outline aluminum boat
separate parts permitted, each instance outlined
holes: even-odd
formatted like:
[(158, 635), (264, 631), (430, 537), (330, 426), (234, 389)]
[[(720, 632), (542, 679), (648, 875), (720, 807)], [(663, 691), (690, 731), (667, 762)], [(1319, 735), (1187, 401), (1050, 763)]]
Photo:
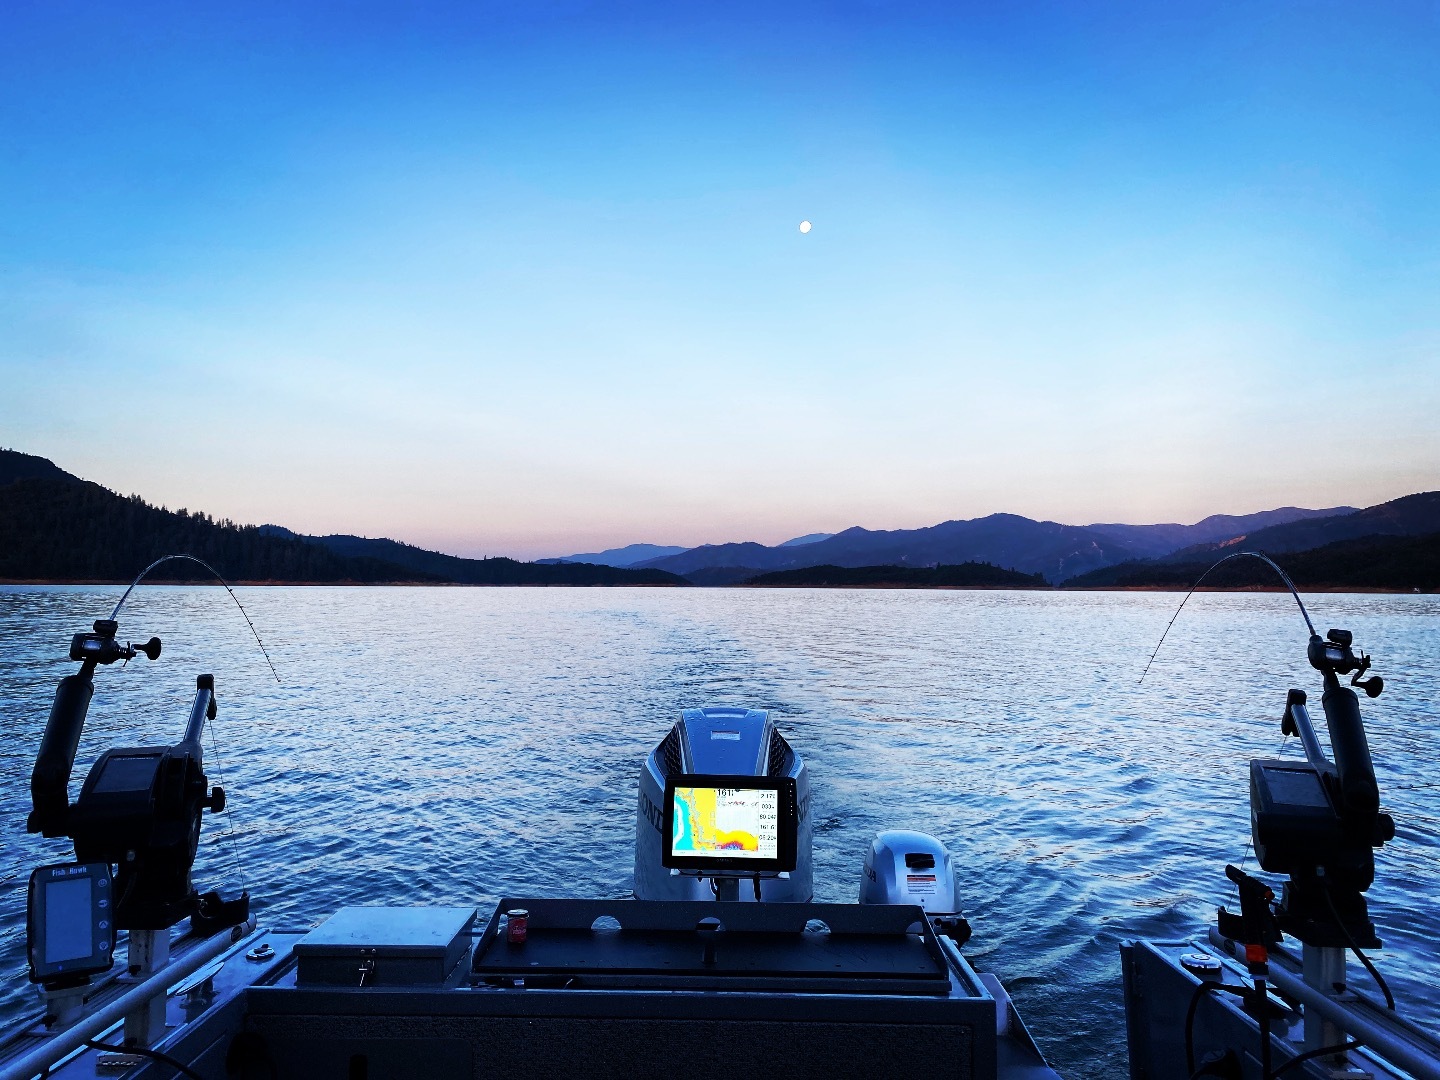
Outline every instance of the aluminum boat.
[(800, 1077), (936, 1075), (979, 1080), (1055, 1080), (996, 975), (975, 971), (962, 950), (971, 933), (957, 903), (953, 859), (938, 839), (912, 832), (881, 832), (857, 861), (857, 903), (812, 902), (811, 805), (807, 766), (764, 709), (687, 709), (644, 761), (637, 786), (635, 899), (555, 897), (537, 881), (536, 895), (505, 898), (492, 907), (345, 907), (310, 931), (256, 926), (247, 897), (200, 893), (190, 879), (204, 813), (222, 809), (227, 796), (205, 776), (201, 734), (216, 712), (215, 679), (201, 675), (183, 737), (171, 747), (120, 747), (101, 754), (72, 802), (68, 782), (98, 667), (142, 655), (158, 658), (161, 642), (122, 643), (113, 617), (71, 640), (79, 671), (61, 680), (33, 774), (29, 831), (74, 839), (74, 862), (37, 868), (30, 881), (28, 952), (42, 1007), (0, 1041), (0, 1078), (275, 1078), (663, 1076), (701, 1070)]
[[(79, 671), (61, 680), (32, 775), (28, 832), (74, 840), (74, 861), (35, 868), (28, 887), (27, 952), (41, 1007), (0, 1037), (0, 1079), (125, 1077), (274, 1078), (662, 1076), (720, 1071), (792, 1077), (928, 1075), (986, 1080), (1055, 1080), (997, 976), (971, 966), (951, 852), (933, 835), (882, 831), (858, 857), (856, 903), (813, 902), (811, 790), (807, 765), (764, 709), (688, 708), (643, 761), (637, 784), (634, 899), (555, 897), (543, 886), (487, 907), (345, 907), (312, 929), (257, 926), (247, 896), (200, 892), (190, 878), (205, 812), (222, 810), (227, 797), (205, 777), (201, 734), (216, 712), (215, 679), (202, 675), (179, 743), (109, 749), (95, 761), (73, 802), (69, 783), (98, 668), (142, 655), (158, 659), (159, 639), (137, 645), (121, 640), (114, 614), (70, 642)], [(1316, 735), (1303, 690), (1289, 690), (1280, 727), (1300, 740), (1306, 757), (1250, 762), (1251, 840), (1262, 877), (1230, 865), (1224, 872), (1236, 894), (1204, 934), (1178, 941), (1125, 941), (1121, 954), (1131, 1078), (1440, 1080), (1440, 1041), (1405, 1017), (1367, 954), (1382, 945), (1366, 903), (1378, 850), (1396, 836), (1380, 798), (1355, 688), (1377, 698), (1383, 685), (1344, 629), (1318, 635), (1300, 603), (1310, 634), (1306, 656), (1320, 675), (1329, 751)]]

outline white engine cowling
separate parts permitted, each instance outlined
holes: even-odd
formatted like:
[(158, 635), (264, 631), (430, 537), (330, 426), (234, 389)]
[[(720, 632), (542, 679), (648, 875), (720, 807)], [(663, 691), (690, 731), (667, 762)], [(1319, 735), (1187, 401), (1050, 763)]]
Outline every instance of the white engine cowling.
[(960, 912), (952, 857), (945, 845), (931, 835), (897, 830), (879, 833), (874, 839), (866, 856), (859, 891), (859, 903), (864, 904), (912, 904), (920, 906), (929, 914), (947, 914)]

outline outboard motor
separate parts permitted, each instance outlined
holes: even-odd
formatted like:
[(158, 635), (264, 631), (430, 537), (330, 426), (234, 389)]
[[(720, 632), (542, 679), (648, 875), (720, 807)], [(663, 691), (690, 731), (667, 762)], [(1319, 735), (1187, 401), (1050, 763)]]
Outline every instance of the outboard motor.
[[(712, 900), (717, 898), (750, 901), (807, 902), (812, 899), (812, 830), (809, 812), (808, 770), (803, 759), (788, 745), (765, 709), (714, 708), (686, 709), (669, 733), (648, 756), (640, 774), (636, 829), (634, 895), (641, 900)], [(686, 806), (705, 805), (721, 824), (711, 853), (699, 857), (694, 836), (687, 831)]]
[[(930, 835), (911, 831), (893, 830), (878, 833), (867, 852), (859, 888), (859, 903), (863, 905), (917, 905), (925, 911), (936, 931), (952, 938), (959, 947), (971, 938), (971, 928), (960, 910), (958, 888), (951, 854), (942, 842)], [(997, 979), (990, 975), (981, 975), (998, 999), (1009, 1000)], [(1001, 1027), (1007, 1022), (1002, 1008)]]
[(859, 903), (864, 904), (912, 904), (920, 906), (929, 914), (951, 914), (960, 911), (952, 857), (943, 843), (928, 834), (899, 830), (881, 832), (874, 839), (866, 855), (859, 891)]

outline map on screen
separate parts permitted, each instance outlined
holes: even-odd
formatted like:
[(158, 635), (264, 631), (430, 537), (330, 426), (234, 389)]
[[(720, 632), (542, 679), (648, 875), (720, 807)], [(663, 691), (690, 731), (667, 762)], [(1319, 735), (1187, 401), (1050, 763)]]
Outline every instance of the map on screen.
[(675, 856), (761, 859), (772, 860), (778, 857), (779, 834), (778, 817), (779, 793), (772, 789), (753, 789), (676, 786), (674, 790), (674, 826), (672, 852)]

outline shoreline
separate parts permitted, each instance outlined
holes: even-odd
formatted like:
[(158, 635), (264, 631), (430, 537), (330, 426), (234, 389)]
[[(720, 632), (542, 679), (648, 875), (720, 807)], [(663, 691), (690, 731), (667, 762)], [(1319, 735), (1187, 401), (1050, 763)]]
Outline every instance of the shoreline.
[[(855, 585), (757, 585), (739, 583), (725, 586), (688, 586), (697, 589), (796, 590), (931, 591), (1039, 592), (1046, 593), (1141, 592), (1185, 593), (1192, 590), (1182, 585), (1064, 587), (1060, 586), (994, 585), (917, 585), (876, 583)], [(651, 589), (681, 588), (685, 586), (662, 583), (594, 584), (590, 585), (526, 583), (503, 584), (409, 581), (317, 581), (239, 580), (227, 583), (232, 586), (254, 588), (272, 587), (419, 588), (512, 589), (516, 588), (583, 589), (638, 588)], [(1401, 595), (1435, 595), (1431, 592), (1413, 589), (1326, 585), (1296, 587), (1302, 593)], [(130, 580), (104, 579), (56, 580), (0, 578), (0, 586), (129, 586)], [(1289, 593), (1285, 587), (1265, 585), (1228, 588), (1207, 586), (1192, 591), (1199, 593)], [(151, 580), (150, 585), (194, 587), (223, 587), (216, 580)]]
[[(677, 588), (682, 586), (665, 583), (628, 583), (583, 585), (559, 583), (554, 584), (534, 583), (495, 584), (440, 581), (365, 581), (345, 580), (323, 581), (257, 580), (241, 579), (224, 583), (232, 587), (306, 587), (407, 588)], [(54, 580), (0, 578), (0, 586), (128, 586), (134, 580), (102, 579)], [(148, 585), (196, 587), (200, 586), (223, 587), (221, 583), (212, 578), (204, 580), (146, 580)]]

